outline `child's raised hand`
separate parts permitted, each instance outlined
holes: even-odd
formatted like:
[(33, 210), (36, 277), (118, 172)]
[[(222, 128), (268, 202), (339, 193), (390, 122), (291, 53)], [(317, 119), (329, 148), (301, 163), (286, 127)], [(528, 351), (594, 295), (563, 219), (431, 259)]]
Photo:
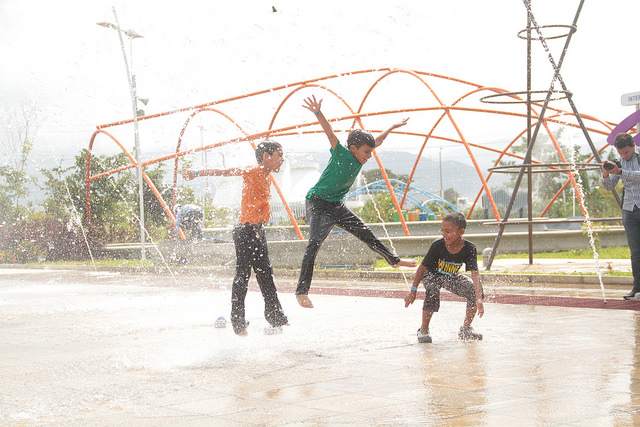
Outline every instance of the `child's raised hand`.
[(306, 103), (302, 106), (305, 108), (309, 110), (315, 114), (319, 112), (321, 108), (322, 99), (318, 101), (316, 100), (315, 95), (311, 95), (313, 96), (307, 98), (303, 101)]
[(406, 118), (405, 118), (401, 121), (392, 125), (391, 128), (394, 129), (401, 127), (407, 124), (409, 117), (408, 117)]

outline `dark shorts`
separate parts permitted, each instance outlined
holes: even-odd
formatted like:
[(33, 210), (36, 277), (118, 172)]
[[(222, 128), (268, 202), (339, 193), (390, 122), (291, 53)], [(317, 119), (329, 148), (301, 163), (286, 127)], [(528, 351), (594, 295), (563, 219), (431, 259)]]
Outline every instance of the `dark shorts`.
[[(426, 294), (423, 306), (424, 311), (438, 312), (440, 305), (440, 289), (444, 289), (466, 299), (468, 307), (475, 307), (476, 303), (476, 298), (474, 285), (472, 279), (466, 276), (459, 274), (449, 275), (437, 274), (427, 272), (422, 280), (425, 287)], [(481, 295), (484, 297), (484, 293)]]

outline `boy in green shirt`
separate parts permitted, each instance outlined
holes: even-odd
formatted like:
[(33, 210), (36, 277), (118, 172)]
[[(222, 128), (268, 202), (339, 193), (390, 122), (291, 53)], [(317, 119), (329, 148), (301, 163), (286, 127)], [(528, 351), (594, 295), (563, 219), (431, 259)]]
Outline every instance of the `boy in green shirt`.
[(304, 255), (296, 293), (297, 300), (302, 307), (314, 308), (308, 296), (316, 256), (321, 245), (335, 224), (339, 226), (365, 243), (374, 251), (384, 257), (391, 266), (417, 267), (416, 259), (401, 259), (389, 250), (355, 214), (345, 206), (343, 199), (358, 175), (362, 167), (370, 158), (374, 149), (380, 145), (391, 131), (407, 124), (408, 118), (391, 126), (375, 139), (370, 133), (357, 129), (350, 134), (347, 140), (348, 149), (341, 145), (330, 124), (326, 119), (320, 109), (322, 100), (318, 101), (314, 96), (306, 99), (304, 107), (314, 113), (328, 138), (331, 145), (331, 157), (317, 184), (308, 191), (306, 198), (307, 221), (310, 227), (310, 238)]

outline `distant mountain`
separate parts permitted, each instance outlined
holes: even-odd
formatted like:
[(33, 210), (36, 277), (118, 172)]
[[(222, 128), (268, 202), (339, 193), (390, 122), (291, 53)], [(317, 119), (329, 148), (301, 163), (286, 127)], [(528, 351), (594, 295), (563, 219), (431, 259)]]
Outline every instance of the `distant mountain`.
[[(441, 165), (439, 159), (427, 158), (423, 156), (420, 161), (413, 177), (412, 185), (439, 195), (442, 186), (443, 192), (452, 187), (461, 197), (474, 198), (481, 187), (482, 183), (470, 159), (466, 158), (459, 160), (443, 160)], [(404, 152), (384, 152), (380, 157), (384, 167), (396, 173), (409, 174), (414, 164), (416, 155)], [(489, 182), (490, 187), (502, 186), (508, 177), (506, 174), (494, 174)], [(493, 163), (483, 165), (481, 159), (477, 159), (482, 169), (482, 173), (486, 176), (487, 170)]]
[[(292, 152), (287, 153), (287, 160), (277, 179), (282, 183), (284, 192), (288, 200), (293, 201), (303, 200), (304, 196), (310, 187), (314, 185), (329, 159), (329, 151), (322, 150), (317, 152), (298, 153)], [(442, 161), (442, 191), (452, 188), (462, 197), (474, 198), (482, 185), (470, 159)], [(412, 185), (438, 195), (441, 189), (440, 176), (441, 165), (438, 158), (423, 156), (414, 175)], [(378, 154), (385, 168), (397, 174), (408, 175), (413, 167), (417, 155), (406, 152), (396, 151), (384, 151)], [(49, 169), (59, 164), (71, 166), (77, 153), (59, 153), (55, 156), (31, 156), (29, 170), (30, 174), (38, 178), (42, 184), (44, 180), (38, 169), (43, 168)], [(212, 179), (207, 185), (218, 191), (218, 203), (235, 205), (239, 203), (239, 181), (235, 179)], [(44, 191), (35, 185), (30, 185), (29, 200), (39, 204), (44, 198)], [(504, 174), (495, 174), (489, 184), (492, 188), (501, 186), (508, 176)], [(377, 169), (377, 162), (373, 158), (364, 166), (363, 171)], [(147, 158), (153, 158), (167, 153), (145, 153)], [(485, 161), (484, 171), (486, 175), (486, 168), (490, 167), (489, 161)], [(203, 193), (203, 189), (198, 188), (196, 194)], [(191, 182), (187, 185), (197, 185)]]
[[(467, 161), (442, 160), (442, 191), (452, 188), (462, 197), (475, 198), (481, 186), (481, 181), (470, 159), (463, 159)], [(412, 185), (435, 194), (440, 194), (441, 187), (440, 174), (441, 169), (439, 160), (423, 156), (419, 163), (413, 178)], [(415, 154), (397, 151), (383, 151), (379, 156), (384, 167), (396, 174), (409, 175), (413, 167), (416, 158)], [(301, 156), (290, 154), (287, 160), (296, 163), (301, 161), (318, 164), (321, 170), (327, 164), (329, 156), (324, 152), (306, 153)], [(501, 186), (508, 177), (504, 174), (494, 174), (489, 183), (490, 188)], [(379, 168), (373, 158), (364, 166), (363, 170), (370, 170)], [(492, 164), (480, 165), (485, 168), (482, 172), (486, 175), (486, 169)]]

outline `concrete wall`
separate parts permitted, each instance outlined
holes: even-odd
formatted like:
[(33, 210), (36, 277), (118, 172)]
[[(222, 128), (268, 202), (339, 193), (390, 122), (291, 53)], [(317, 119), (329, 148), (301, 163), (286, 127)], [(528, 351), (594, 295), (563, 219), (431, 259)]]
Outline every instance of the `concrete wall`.
[[(440, 236), (440, 221), (416, 221), (406, 223), (411, 236)], [(298, 236), (293, 226), (269, 226), (265, 228), (268, 241), (298, 240)], [(400, 222), (380, 224), (368, 224), (376, 236), (406, 236)], [(466, 234), (498, 233), (499, 225), (491, 224), (492, 220), (469, 220), (467, 223)], [(581, 230), (581, 223), (546, 223), (542, 220), (533, 225), (533, 231), (574, 230)], [(232, 242), (231, 227), (226, 228), (210, 228), (204, 230), (205, 237), (223, 240)], [(524, 224), (508, 224), (506, 230), (510, 232), (520, 232), (528, 230), (528, 226)], [(308, 239), (308, 226), (301, 224), (300, 229), (305, 239)], [(512, 219), (509, 221), (516, 221), (519, 219)], [(340, 230), (337, 226), (334, 230)]]
[[(204, 240), (200, 242), (186, 241), (167, 241), (159, 243), (158, 247), (167, 261), (177, 255), (185, 259), (187, 263), (197, 265), (205, 264), (222, 265), (233, 265), (235, 261), (235, 250), (229, 235), (229, 243), (221, 243), (217, 240)], [(349, 234), (333, 233), (323, 244), (316, 260), (318, 265), (371, 265), (379, 257), (365, 245)], [(590, 247), (588, 235), (579, 230), (536, 231), (533, 236), (533, 244), (534, 252), (581, 249)], [(299, 268), (307, 244), (306, 240), (291, 240), (269, 241), (270, 260), (275, 268)], [(378, 237), (401, 257), (424, 256), (430, 244), (440, 236), (436, 234), (429, 236), (402, 236), (387, 238), (384, 232), (377, 233)], [(504, 232), (500, 242), (498, 253), (519, 252), (528, 252), (529, 239), (528, 232)], [(607, 227), (596, 232), (601, 247), (626, 246), (626, 239), (623, 227)], [(497, 233), (468, 233), (464, 236), (476, 245), (480, 254), (486, 247), (493, 247)], [(149, 257), (160, 262), (157, 252), (149, 250)]]

